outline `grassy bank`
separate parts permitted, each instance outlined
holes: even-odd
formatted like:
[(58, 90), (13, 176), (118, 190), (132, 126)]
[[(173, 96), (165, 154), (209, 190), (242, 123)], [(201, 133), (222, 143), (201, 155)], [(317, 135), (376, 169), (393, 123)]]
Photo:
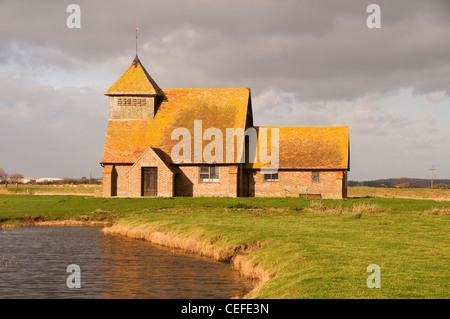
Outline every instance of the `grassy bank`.
[[(388, 198), (363, 198), (340, 200), (328, 200), (252, 198), (239, 199), (227, 198), (112, 199), (76, 196), (46, 196), (0, 195), (0, 220), (4, 223), (18, 224), (40, 220), (93, 220), (112, 221), (126, 232), (135, 230), (150, 236), (157, 233), (196, 245), (200, 243), (206, 248), (233, 254), (236, 247), (240, 247), (252, 264), (271, 277), (252, 297), (261, 298), (449, 298), (450, 273), (448, 268), (450, 249), (449, 240), (450, 202), (441, 201)], [(369, 289), (366, 285), (367, 274), (366, 269), (369, 264), (378, 264), (381, 269), (381, 289)]]

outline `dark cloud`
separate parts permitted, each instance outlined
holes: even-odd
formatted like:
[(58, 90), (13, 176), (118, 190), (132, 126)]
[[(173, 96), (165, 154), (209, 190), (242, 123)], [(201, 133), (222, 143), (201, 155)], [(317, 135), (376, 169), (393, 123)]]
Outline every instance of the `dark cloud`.
[[(258, 124), (273, 121), (287, 125), (323, 125), (352, 123), (357, 134), (391, 132), (390, 127), (412, 126), (415, 117), (389, 111), (367, 102), (367, 97), (385, 95), (404, 88), (411, 88), (414, 93), (433, 101), (443, 101), (450, 93), (450, 19), (450, 1), (446, 0), (339, 0), (304, 1), (298, 0), (234, 0), (226, 1), (192, 0), (121, 1), (117, 0), (62, 0), (19, 1), (5, 0), (0, 2), (0, 102), (1, 128), (8, 136), (15, 131), (12, 145), (9, 138), (0, 137), (0, 145), (18, 158), (19, 146), (31, 149), (37, 154), (38, 139), (46, 142), (40, 145), (58, 162), (62, 162), (69, 153), (73, 164), (86, 158), (72, 149), (92, 150), (90, 159), (99, 157), (104, 139), (104, 126), (107, 116), (107, 99), (102, 95), (134, 58), (134, 26), (139, 25), (139, 53), (141, 60), (161, 87), (251, 87)], [(381, 6), (382, 29), (367, 29), (367, 5), (374, 2)], [(71, 2), (81, 6), (81, 29), (68, 29), (66, 8)], [(428, 143), (430, 135), (416, 133), (414, 142), (407, 144), (414, 148)], [(439, 131), (431, 134), (446, 142), (446, 134)], [(80, 80), (76, 85), (66, 85), (72, 77)], [(40, 171), (51, 172), (44, 160)], [(340, 101), (339, 107), (331, 108), (329, 101)], [(405, 130), (397, 140), (408, 138)], [(109, 75), (94, 78), (93, 73)], [(36, 163), (43, 157), (33, 155)]]
[[(3, 1), (1, 9), (0, 32), (2, 52), (0, 61), (14, 61), (23, 65), (39, 67), (53, 65), (76, 69), (107, 67), (98, 64), (125, 56), (132, 58), (134, 47), (134, 25), (140, 25), (140, 42), (142, 61), (151, 61), (151, 65), (164, 65), (164, 71), (157, 75), (170, 87), (177, 86), (188, 87), (197, 82), (196, 73), (202, 73), (201, 80), (208, 81), (201, 86), (250, 86), (256, 91), (274, 88), (295, 91), (305, 99), (330, 98), (353, 98), (368, 92), (382, 92), (397, 87), (414, 86), (418, 91), (449, 90), (450, 76), (450, 43), (447, 39), (450, 28), (448, 1), (433, 0), (424, 2), (418, 0), (378, 1), (382, 9), (382, 29), (371, 30), (366, 27), (366, 7), (372, 1), (282, 1), (260, 0), (218, 2), (214, 1), (87, 1), (76, 1), (82, 9), (82, 29), (67, 29), (66, 24), (66, 7), (73, 1), (31, 1), (27, 2)], [(192, 35), (183, 37), (183, 32)]]

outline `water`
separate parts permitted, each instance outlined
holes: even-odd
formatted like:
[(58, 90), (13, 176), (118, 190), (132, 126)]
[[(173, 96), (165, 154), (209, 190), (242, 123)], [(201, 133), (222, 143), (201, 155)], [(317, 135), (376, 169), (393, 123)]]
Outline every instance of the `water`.
[[(245, 280), (232, 270), (229, 264), (216, 262), (153, 245), (148, 242), (116, 236), (104, 235), (99, 227), (69, 227), (19, 227), (0, 232), (0, 298), (165, 298), (169, 299), (180, 298), (228, 298), (245, 295), (252, 287), (250, 282)], [(71, 274), (66, 271), (69, 264), (77, 264), (81, 270), (81, 288), (68, 289), (66, 281)]]

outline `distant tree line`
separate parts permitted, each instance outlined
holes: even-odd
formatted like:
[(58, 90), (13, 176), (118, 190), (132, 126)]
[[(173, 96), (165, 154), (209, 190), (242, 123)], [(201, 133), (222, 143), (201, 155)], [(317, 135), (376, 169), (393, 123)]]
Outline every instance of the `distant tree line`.
[(70, 178), (65, 178), (61, 181), (59, 181), (59, 184), (69, 184), (73, 185), (84, 184), (100, 184), (102, 183), (102, 179), (100, 178), (91, 178), (91, 179), (84, 177), (80, 178), (82, 179)]
[[(399, 188), (431, 188), (431, 179), (406, 178), (391, 178), (389, 179), (383, 179), (368, 181), (349, 181), (348, 184), (351, 187), (376, 187)], [(450, 179), (435, 179), (433, 182), (433, 188), (440, 189), (445, 189), (450, 188)]]
[[(85, 177), (79, 178), (72, 178), (66, 177), (66, 178), (55, 180), (50, 179), (48, 180), (44, 180), (37, 182), (37, 179), (30, 178), (27, 184), (53, 185), (58, 185), (69, 184), (73, 185), (86, 184), (102, 184), (102, 178), (93, 178), (89, 179)], [(17, 184), (24, 183), (24, 178), (23, 174), (16, 173), (9, 175), (7, 173), (3, 168), (0, 168), (0, 184), (5, 184), (7, 185), (12, 183)]]
[(35, 181), (37, 180), (30, 180), (29, 184), (50, 185), (75, 185), (92, 184), (96, 185), (97, 184), (101, 184), (102, 182), (102, 178), (93, 178), (89, 179), (85, 177), (79, 178), (80, 179), (74, 178), (66, 178), (68, 177), (58, 180), (45, 180), (37, 182)]

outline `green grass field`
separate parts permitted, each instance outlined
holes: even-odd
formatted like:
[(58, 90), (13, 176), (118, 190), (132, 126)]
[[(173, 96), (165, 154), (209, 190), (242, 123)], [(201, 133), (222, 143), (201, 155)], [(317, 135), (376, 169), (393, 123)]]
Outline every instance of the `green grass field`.
[[(391, 198), (358, 198), (338, 200), (316, 200), (297, 198), (117, 198), (113, 199), (77, 196), (59, 196), (0, 195), (0, 222), (4, 224), (22, 224), (34, 220), (62, 220), (67, 219), (90, 220), (107, 220), (119, 223), (148, 225), (151, 229), (192, 238), (222, 247), (242, 245), (257, 241), (270, 243), (250, 253), (249, 258), (275, 277), (263, 285), (255, 298), (449, 298), (450, 272), (449, 268), (450, 238), (450, 201), (444, 201)], [(367, 289), (366, 280), (369, 275), (365, 270), (369, 264), (378, 264), (381, 269), (381, 289)]]

